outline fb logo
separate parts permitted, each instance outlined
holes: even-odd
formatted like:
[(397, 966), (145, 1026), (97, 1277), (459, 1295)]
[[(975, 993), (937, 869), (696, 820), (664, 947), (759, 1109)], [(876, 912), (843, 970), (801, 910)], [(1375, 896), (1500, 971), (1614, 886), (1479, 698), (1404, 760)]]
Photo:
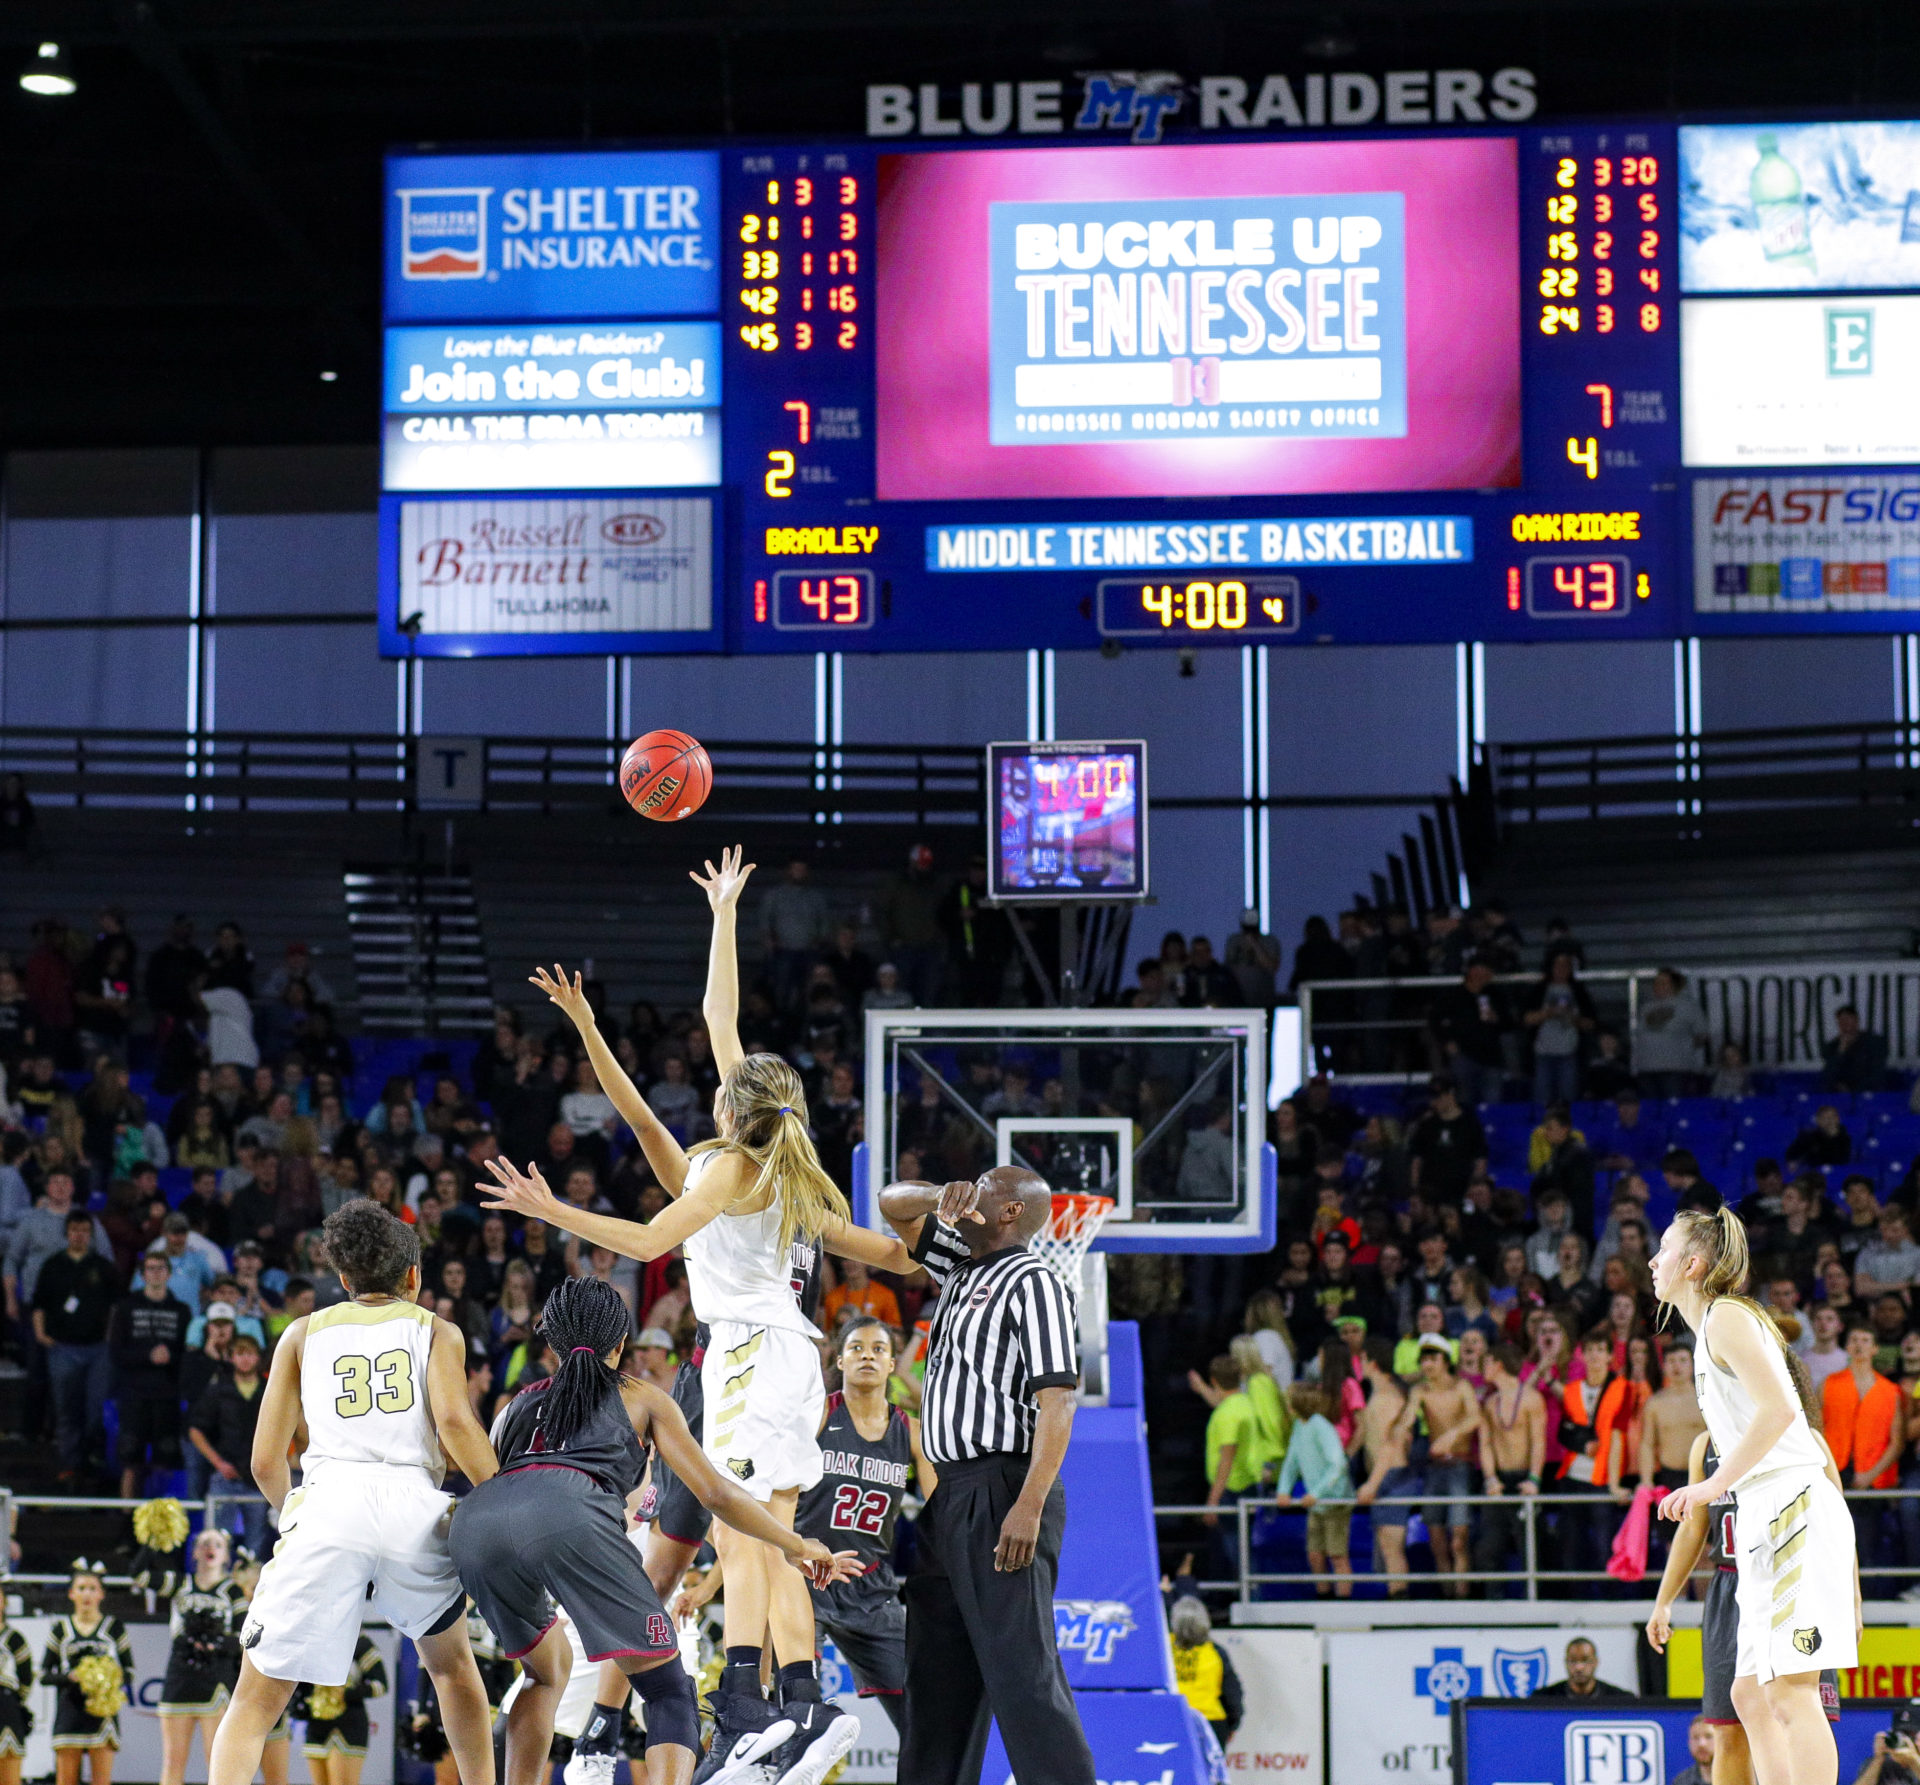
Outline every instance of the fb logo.
[(406, 189), (395, 191), (401, 207), (402, 278), (408, 281), (437, 281), (485, 278), (487, 206), (492, 187), (469, 188)]
[(1495, 1681), (1499, 1694), (1511, 1698), (1525, 1698), (1546, 1683), (1549, 1667), (1547, 1651), (1543, 1648), (1527, 1651), (1510, 1651), (1496, 1647), (1493, 1652), (1492, 1662)]
[(1829, 308), (1824, 313), (1827, 375), (1831, 377), (1854, 376), (1871, 376), (1873, 369), (1873, 329), (1874, 311), (1870, 308)]
[(1666, 1778), (1663, 1729), (1656, 1721), (1570, 1721), (1564, 1732), (1565, 1785), (1661, 1785)]

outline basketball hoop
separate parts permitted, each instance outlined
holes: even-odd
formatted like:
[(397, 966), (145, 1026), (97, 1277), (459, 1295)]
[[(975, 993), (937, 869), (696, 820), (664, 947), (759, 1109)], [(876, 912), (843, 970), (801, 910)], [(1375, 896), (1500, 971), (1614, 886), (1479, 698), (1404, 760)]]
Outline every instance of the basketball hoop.
[(1077, 1297), (1082, 1289), (1082, 1264), (1096, 1236), (1117, 1207), (1113, 1198), (1085, 1193), (1055, 1193), (1052, 1198), (1052, 1209), (1047, 1228), (1029, 1240), (1029, 1250), (1052, 1270), (1067, 1289)]

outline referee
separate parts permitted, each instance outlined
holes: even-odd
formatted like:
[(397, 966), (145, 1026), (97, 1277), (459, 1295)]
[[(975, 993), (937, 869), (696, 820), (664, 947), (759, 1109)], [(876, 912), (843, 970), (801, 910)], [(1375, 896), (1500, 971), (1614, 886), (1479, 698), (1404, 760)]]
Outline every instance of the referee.
[(939, 1480), (917, 1528), (923, 1545), (921, 1571), (907, 1582), (907, 1680), (899, 1785), (978, 1785), (990, 1715), (997, 1720), (1012, 1772), (1022, 1785), (1095, 1785), (1094, 1763), (1058, 1656), (1052, 1603), (1067, 1508), (1058, 1477), (1071, 1434), (1079, 1377), (1075, 1309), (1065, 1287), (1025, 1246), (1051, 1213), (1049, 1186), (1024, 1167), (998, 1167), (972, 1183), (891, 1185), (881, 1194), (880, 1209), (941, 1289), (929, 1340), (922, 1410), (922, 1447)]

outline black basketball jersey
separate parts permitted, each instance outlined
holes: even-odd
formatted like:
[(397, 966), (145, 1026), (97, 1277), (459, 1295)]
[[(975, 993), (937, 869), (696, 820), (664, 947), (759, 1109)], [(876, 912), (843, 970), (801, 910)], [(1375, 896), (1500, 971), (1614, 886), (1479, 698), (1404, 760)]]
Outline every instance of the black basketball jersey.
[(554, 1444), (545, 1429), (544, 1416), (551, 1379), (532, 1384), (512, 1399), (495, 1422), (493, 1438), (502, 1473), (535, 1466), (564, 1466), (581, 1470), (622, 1501), (639, 1484), (645, 1469), (645, 1456), (620, 1393), (609, 1394), (581, 1429), (565, 1444)]
[(818, 1239), (797, 1234), (790, 1245), (791, 1284), (801, 1315), (810, 1322), (816, 1322), (822, 1296), (821, 1281), (822, 1247)]
[(821, 1480), (800, 1498), (795, 1529), (835, 1550), (857, 1550), (870, 1571), (860, 1579), (891, 1588), (893, 1581), (890, 1562), (895, 1524), (913, 1461), (907, 1414), (897, 1407), (890, 1408), (886, 1430), (876, 1443), (862, 1437), (842, 1394), (829, 1396), (827, 1417), (819, 1438), (823, 1468)]
[[(1709, 1560), (1716, 1567), (1737, 1571), (1736, 1504), (1734, 1495), (1730, 1490), (1709, 1505)], [(1704, 1464), (1706, 1475), (1710, 1476), (1718, 1470), (1720, 1459), (1714, 1446), (1709, 1441)]]

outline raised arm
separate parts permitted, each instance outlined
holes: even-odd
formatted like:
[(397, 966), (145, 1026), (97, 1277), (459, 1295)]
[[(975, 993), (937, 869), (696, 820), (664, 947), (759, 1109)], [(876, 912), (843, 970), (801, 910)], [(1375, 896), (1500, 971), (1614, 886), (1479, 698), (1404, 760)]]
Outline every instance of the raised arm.
[(736, 925), (738, 901), (755, 864), (742, 864), (742, 848), (723, 849), (721, 865), (716, 869), (710, 860), (704, 863), (705, 873), (691, 872), (689, 877), (704, 890), (714, 917), (707, 985), (703, 1001), (703, 1015), (707, 1025), (716, 1067), (724, 1075), (745, 1056), (738, 1035), (739, 992)]
[(728, 1207), (749, 1186), (741, 1181), (751, 1162), (729, 1154), (704, 1173), (696, 1190), (684, 1195), (652, 1222), (639, 1223), (583, 1210), (554, 1196), (542, 1174), (532, 1164), (524, 1174), (507, 1161), (496, 1158), (486, 1163), (496, 1183), (480, 1187), (492, 1196), (481, 1206), (534, 1216), (587, 1242), (644, 1263), (668, 1255)]
[(570, 980), (557, 963), (551, 973), (539, 967), (529, 978), (574, 1025), (582, 1039), (600, 1085), (638, 1139), (651, 1169), (670, 1197), (680, 1196), (687, 1173), (687, 1156), (675, 1136), (661, 1124), (597, 1028), (594, 1012), (582, 989), (581, 978), (577, 971)]
[(923, 1181), (906, 1181), (886, 1186), (880, 1193), (878, 1203), (881, 1214), (894, 1229), (910, 1254), (918, 1245), (925, 1219), (937, 1209), (942, 1193), (940, 1187)]
[(864, 1228), (842, 1217), (830, 1216), (820, 1238), (827, 1252), (863, 1262), (870, 1268), (907, 1276), (921, 1269), (903, 1239)]

